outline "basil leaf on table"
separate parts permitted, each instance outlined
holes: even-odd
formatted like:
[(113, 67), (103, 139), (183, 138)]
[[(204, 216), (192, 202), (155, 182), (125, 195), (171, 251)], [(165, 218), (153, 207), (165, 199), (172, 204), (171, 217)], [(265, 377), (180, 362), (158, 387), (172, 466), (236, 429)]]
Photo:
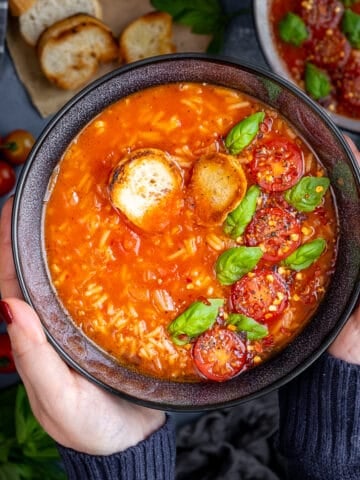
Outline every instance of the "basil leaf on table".
[(295, 185), (290, 189), (285, 192), (284, 196), (287, 202), (296, 208), (297, 210), (305, 212), (312, 212), (320, 204), (330, 184), (330, 180), (326, 177), (321, 177), (305, 176)]
[(283, 263), (292, 270), (299, 271), (307, 268), (315, 262), (320, 256), (323, 252), (326, 246), (326, 242), (323, 238), (319, 238), (310, 242), (303, 244), (284, 260)]
[(224, 35), (227, 26), (232, 19), (241, 14), (248, 13), (249, 9), (243, 8), (231, 14), (226, 14), (220, 0), (151, 0), (152, 5), (156, 10), (169, 13), (173, 18), (174, 22), (190, 27), (192, 32), (198, 34), (212, 35), (212, 39), (207, 48), (207, 53), (220, 53), (222, 47), (224, 42)]
[(184, 345), (190, 342), (190, 340), (198, 336), (213, 326), (219, 312), (219, 308), (224, 304), (224, 299), (208, 299), (206, 304), (200, 300), (193, 303), (182, 313), (175, 319), (171, 323), (168, 327), (168, 330), (174, 343), (178, 345)]
[(263, 255), (263, 252), (260, 247), (252, 247), (240, 246), (231, 248), (223, 252), (218, 258), (215, 267), (217, 278), (220, 283), (224, 285), (230, 285), (234, 283), (247, 273), (253, 269)]
[(247, 225), (249, 224), (255, 212), (258, 198), (260, 194), (260, 189), (257, 185), (252, 185), (248, 190), (239, 205), (231, 212), (226, 217), (223, 229), (226, 234), (232, 238), (236, 238), (243, 234)]
[(351, 44), (354, 48), (359, 49), (360, 47), (360, 15), (356, 13), (349, 9), (346, 9), (343, 15), (341, 26), (342, 31), (345, 35)]
[(227, 322), (235, 326), (238, 331), (242, 331), (246, 332), (248, 340), (257, 340), (266, 337), (268, 334), (268, 330), (267, 326), (260, 323), (253, 319), (242, 314), (230, 313)]
[(258, 112), (247, 117), (234, 126), (230, 131), (226, 137), (225, 141), (225, 145), (228, 150), (230, 154), (236, 155), (253, 141), (258, 132), (260, 123), (264, 120), (265, 114), (264, 112)]
[(280, 20), (279, 25), (279, 33), (280, 37), (284, 42), (292, 44), (296, 46), (299, 46), (309, 37), (305, 22), (297, 15), (291, 12), (289, 12)]
[(308, 61), (305, 68), (305, 89), (314, 99), (318, 100), (325, 97), (329, 95), (332, 87), (328, 75), (324, 71), (318, 68)]

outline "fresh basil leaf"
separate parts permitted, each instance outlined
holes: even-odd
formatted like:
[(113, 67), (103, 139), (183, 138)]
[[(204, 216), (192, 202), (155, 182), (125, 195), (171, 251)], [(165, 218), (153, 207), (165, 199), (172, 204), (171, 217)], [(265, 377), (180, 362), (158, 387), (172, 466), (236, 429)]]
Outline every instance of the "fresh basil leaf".
[(208, 329), (212, 327), (219, 313), (219, 309), (224, 303), (224, 299), (208, 299), (206, 304), (200, 300), (193, 303), (168, 326), (168, 330), (174, 343), (178, 345), (183, 345), (189, 343), (191, 339), (195, 338)]
[(349, 9), (346, 9), (343, 15), (341, 26), (343, 32), (351, 44), (354, 48), (359, 49), (360, 47), (360, 15), (356, 13)]
[(222, 253), (218, 258), (215, 267), (217, 278), (222, 285), (230, 285), (234, 283), (254, 268), (264, 253), (259, 247), (252, 247), (240, 246), (231, 248)]
[(267, 326), (260, 323), (253, 319), (242, 314), (230, 313), (227, 322), (235, 326), (239, 332), (240, 331), (246, 332), (248, 339), (252, 341), (257, 340), (263, 338), (267, 336), (269, 332)]
[(285, 192), (284, 196), (287, 202), (296, 208), (297, 210), (305, 212), (312, 212), (320, 204), (330, 184), (330, 180), (326, 177), (321, 177), (305, 176), (295, 185), (290, 189)]
[(342, 0), (342, 4), (343, 3), (345, 7), (350, 7), (355, 4), (360, 2), (360, 0)]
[(284, 260), (283, 263), (292, 270), (299, 271), (307, 268), (315, 262), (320, 256), (323, 252), (326, 246), (326, 242), (323, 238), (319, 238), (310, 242), (303, 244)]
[(299, 46), (309, 37), (305, 22), (297, 15), (289, 11), (279, 22), (279, 33), (280, 37), (284, 42), (292, 44), (296, 46)]
[(20, 475), (20, 470), (18, 466), (18, 465), (11, 463), (5, 463), (7, 464), (0, 465), (0, 480), (23, 480), (21, 476)]
[(225, 140), (225, 145), (229, 152), (234, 155), (238, 154), (242, 150), (252, 142), (258, 132), (260, 123), (264, 120), (265, 114), (264, 112), (258, 112), (247, 117), (234, 126), (230, 131), (227, 136)]
[(328, 75), (322, 70), (318, 68), (308, 61), (305, 68), (305, 89), (314, 99), (318, 100), (325, 97), (329, 95), (332, 87)]
[(260, 189), (257, 185), (252, 185), (248, 190), (239, 205), (231, 212), (226, 217), (223, 229), (224, 229), (224, 232), (232, 238), (237, 238), (244, 233), (246, 227), (250, 222), (255, 212), (258, 198), (260, 194)]

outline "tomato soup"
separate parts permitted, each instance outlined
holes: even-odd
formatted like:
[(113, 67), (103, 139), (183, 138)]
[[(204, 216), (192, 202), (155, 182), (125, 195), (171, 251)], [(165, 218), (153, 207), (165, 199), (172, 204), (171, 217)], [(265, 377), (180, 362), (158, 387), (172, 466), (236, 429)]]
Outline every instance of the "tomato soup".
[(89, 123), (68, 146), (51, 179), (44, 216), (44, 236), (49, 276), (60, 300), (74, 322), (93, 342), (123, 365), (149, 376), (177, 381), (224, 381), (260, 364), (288, 344), (305, 326), (323, 298), (335, 265), (338, 225), (334, 201), (324, 167), (294, 129), (278, 112), (239, 91), (208, 84), (176, 83), (152, 87), (122, 99), (108, 107)]
[(343, 2), (339, 0), (308, 0), (300, 2), (296, 0), (271, 0), (270, 20), (277, 49), (294, 80), (312, 97), (331, 111), (355, 119), (360, 119), (360, 42), (358, 36), (360, 25), (360, 2)]

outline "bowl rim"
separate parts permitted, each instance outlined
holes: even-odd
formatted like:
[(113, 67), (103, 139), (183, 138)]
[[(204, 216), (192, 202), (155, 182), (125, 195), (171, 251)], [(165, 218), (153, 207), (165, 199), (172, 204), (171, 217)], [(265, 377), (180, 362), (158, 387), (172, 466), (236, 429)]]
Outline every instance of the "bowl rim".
[[(222, 55), (212, 55), (197, 53), (176, 53), (145, 59), (122, 66), (108, 73), (89, 84), (66, 103), (47, 124), (38, 138), (20, 175), (16, 188), (12, 214), (12, 221), (11, 234), (15, 268), (22, 293), (26, 301), (36, 310), (36, 306), (32, 302), (30, 294), (22, 273), (17, 220), (20, 209), (21, 195), (30, 170), (38, 152), (49, 133), (62, 118), (72, 109), (75, 104), (95, 90), (104, 83), (124, 73), (164, 62), (183, 60), (198, 61), (208, 63), (215, 63), (241, 69), (264, 78), (270, 79), (286, 88), (293, 94), (298, 97), (320, 116), (345, 151), (350, 162), (359, 188), (360, 184), (360, 171), (353, 154), (343, 135), (324, 109), (317, 104), (293, 83), (262, 67), (230, 57)], [(357, 303), (360, 293), (360, 281), (353, 285), (347, 304), (332, 329), (322, 341), (320, 346), (312, 350), (310, 355), (294, 368), (282, 375), (278, 379), (245, 397), (224, 402), (219, 402), (197, 406), (189, 404), (181, 405), (170, 402), (159, 401), (157, 402), (140, 399), (124, 392), (120, 392), (94, 376), (76, 362), (53, 337), (44, 325), (44, 330), (49, 341), (62, 358), (75, 370), (94, 383), (115, 394), (140, 405), (157, 409), (178, 412), (194, 412), (234, 406), (244, 402), (252, 400), (271, 392), (286, 384), (310, 366), (328, 347), (340, 332)], [(358, 265), (357, 278), (360, 279), (360, 265)]]
[[(268, 21), (264, 20), (268, 18), (269, 9), (271, 0), (253, 0), (252, 11), (257, 39), (266, 62), (273, 72), (284, 77), (289, 81), (293, 83), (300, 89), (300, 88), (293, 79), (285, 63), (279, 55), (273, 41), (273, 34)], [(356, 120), (349, 117), (332, 112), (318, 104), (322, 109), (326, 111), (329, 116), (333, 119), (337, 126), (352, 132), (360, 132), (360, 119)]]

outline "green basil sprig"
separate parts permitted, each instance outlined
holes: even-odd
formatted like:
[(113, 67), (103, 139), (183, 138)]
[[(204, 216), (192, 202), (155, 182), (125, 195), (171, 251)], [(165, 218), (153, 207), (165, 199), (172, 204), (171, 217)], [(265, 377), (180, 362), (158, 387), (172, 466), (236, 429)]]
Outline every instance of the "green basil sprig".
[(231, 212), (227, 216), (223, 228), (224, 232), (232, 238), (237, 238), (244, 233), (246, 227), (251, 220), (255, 212), (257, 204), (257, 200), (260, 194), (260, 189), (257, 185), (252, 185), (248, 190), (239, 205)]
[(360, 15), (356, 13), (349, 9), (346, 9), (343, 15), (341, 27), (343, 32), (351, 44), (354, 48), (359, 49), (360, 47)]
[(287, 202), (296, 208), (297, 210), (305, 212), (312, 212), (320, 204), (330, 184), (330, 180), (326, 177), (321, 177), (305, 176), (295, 185), (290, 189), (285, 192), (284, 196)]
[(292, 44), (296, 46), (299, 46), (309, 37), (305, 22), (297, 15), (291, 12), (289, 12), (280, 20), (279, 25), (279, 31), (280, 37), (284, 42)]
[(254, 268), (264, 253), (259, 247), (250, 247), (240, 246), (231, 248), (222, 253), (218, 258), (215, 267), (217, 278), (222, 285), (230, 285), (234, 283)]
[(318, 68), (308, 61), (305, 68), (305, 89), (314, 99), (318, 100), (325, 97), (329, 95), (332, 87), (328, 75), (324, 71)]
[(315, 262), (320, 256), (323, 252), (326, 246), (326, 242), (323, 238), (319, 238), (302, 245), (297, 249), (282, 262), (292, 270), (299, 271), (307, 268)]
[(342, 0), (342, 4), (343, 3), (345, 7), (350, 7), (355, 4), (360, 2), (360, 0)]
[(178, 345), (185, 345), (208, 329), (212, 327), (219, 313), (219, 309), (224, 303), (224, 299), (208, 299), (206, 303), (199, 301), (193, 303), (182, 313), (175, 319), (171, 323), (168, 327), (168, 330), (174, 343)]
[(269, 332), (267, 326), (260, 323), (253, 319), (242, 314), (232, 313), (228, 316), (227, 322), (235, 326), (239, 332), (240, 331), (246, 332), (248, 340), (257, 340), (263, 338), (267, 336)]
[(253, 141), (258, 132), (260, 123), (264, 120), (265, 114), (264, 112), (258, 112), (247, 117), (234, 126), (230, 131), (226, 137), (225, 141), (225, 145), (228, 150), (230, 154), (236, 155)]

